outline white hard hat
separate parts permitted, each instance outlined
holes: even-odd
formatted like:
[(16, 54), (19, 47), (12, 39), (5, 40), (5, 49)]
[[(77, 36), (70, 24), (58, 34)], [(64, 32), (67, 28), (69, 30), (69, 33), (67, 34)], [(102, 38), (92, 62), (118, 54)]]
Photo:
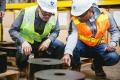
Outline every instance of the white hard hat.
[(55, 14), (57, 11), (57, 0), (37, 0), (38, 5), (45, 11), (48, 12)]
[(71, 12), (71, 14), (75, 16), (79, 16), (86, 12), (92, 5), (94, 2), (95, 4), (95, 0), (73, 0)]

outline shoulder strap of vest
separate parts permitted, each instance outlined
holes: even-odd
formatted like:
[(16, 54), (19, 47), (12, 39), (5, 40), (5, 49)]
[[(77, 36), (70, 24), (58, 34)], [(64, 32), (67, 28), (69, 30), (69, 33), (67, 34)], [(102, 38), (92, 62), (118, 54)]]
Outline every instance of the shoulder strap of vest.
[(49, 20), (48, 19), (48, 23), (50, 23), (54, 24), (57, 20), (57, 12), (55, 15), (51, 16)]
[(101, 8), (103, 9), (100, 9), (101, 13), (106, 14), (107, 14), (107, 10), (105, 8)]
[(76, 18), (78, 17), (72, 16), (72, 20), (75, 25), (79, 24), (81, 22)]
[[(55, 26), (55, 24), (57, 20), (57, 12), (55, 15), (51, 16), (47, 23), (50, 24), (54, 25)], [(53, 27), (53, 28), (54, 28), (54, 27)]]

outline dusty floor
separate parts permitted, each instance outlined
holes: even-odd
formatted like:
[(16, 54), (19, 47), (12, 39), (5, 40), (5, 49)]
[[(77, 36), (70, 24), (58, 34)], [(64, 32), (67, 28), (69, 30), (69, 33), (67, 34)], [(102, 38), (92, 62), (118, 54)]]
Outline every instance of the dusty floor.
[[(104, 67), (104, 70), (107, 75), (107, 79), (103, 79), (105, 80), (120, 80), (120, 60), (119, 63), (113, 66)], [(94, 71), (92, 71), (90, 67), (92, 65), (85, 65), (87, 66), (83, 66), (81, 69), (81, 70), (86, 76), (86, 80), (103, 80), (101, 79), (99, 79), (95, 77)]]
[[(104, 70), (107, 75), (107, 79), (105, 80), (120, 80), (120, 60), (119, 63), (113, 66), (106, 66), (105, 65)], [(101, 79), (97, 79), (95, 76), (94, 71), (92, 71), (90, 67), (92, 66), (89, 64), (90, 65), (82, 66), (81, 70), (86, 76), (86, 80), (103, 80)], [(120, 56), (120, 47), (117, 47), (117, 51)]]

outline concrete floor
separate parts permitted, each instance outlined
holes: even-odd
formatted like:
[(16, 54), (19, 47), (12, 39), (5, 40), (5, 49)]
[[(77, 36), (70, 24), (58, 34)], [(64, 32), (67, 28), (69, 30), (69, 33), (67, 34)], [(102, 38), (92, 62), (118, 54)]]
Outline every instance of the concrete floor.
[[(120, 60), (119, 63), (113, 66), (108, 66), (104, 67), (104, 70), (107, 75), (107, 79), (103, 79), (105, 80), (120, 80)], [(101, 79), (99, 79), (95, 77), (94, 71), (92, 71), (90, 67), (92, 65), (85, 65), (87, 66), (82, 66), (81, 71), (86, 75), (86, 79), (84, 80), (103, 80)]]
[[(103, 67), (105, 72), (107, 76), (107, 79), (105, 80), (120, 80), (120, 60), (116, 65), (112, 66), (107, 66)], [(97, 79), (95, 76), (94, 71), (91, 70), (91, 64), (84, 66), (82, 66), (81, 70), (86, 76), (86, 80), (100, 80), (102, 79)], [(116, 50), (119, 55), (120, 55), (120, 47), (117, 47), (117, 50)]]

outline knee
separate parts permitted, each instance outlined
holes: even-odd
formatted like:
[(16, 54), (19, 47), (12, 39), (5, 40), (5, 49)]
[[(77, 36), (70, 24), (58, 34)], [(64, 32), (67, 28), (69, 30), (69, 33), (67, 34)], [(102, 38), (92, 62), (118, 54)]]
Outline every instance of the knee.
[(64, 53), (65, 45), (63, 42), (59, 41), (57, 41), (55, 46), (54, 44), (54, 48), (55, 48), (57, 52)]
[(107, 58), (106, 59), (106, 63), (109, 67), (110, 66), (117, 64), (119, 62), (119, 58), (120, 59), (118, 54), (114, 52), (110, 52), (112, 53), (109, 53)]
[(63, 42), (59, 41), (57, 41), (57, 43), (58, 47), (64, 49), (65, 46)]
[[(55, 40), (53, 44), (51, 45), (49, 49), (51, 51), (49, 52), (55, 53), (51, 55), (53, 59), (54, 58), (58, 58), (61, 59), (62, 58), (64, 54), (64, 50), (65, 46), (64, 43), (58, 40)], [(53, 58), (53, 56), (54, 56), (54, 57)]]

